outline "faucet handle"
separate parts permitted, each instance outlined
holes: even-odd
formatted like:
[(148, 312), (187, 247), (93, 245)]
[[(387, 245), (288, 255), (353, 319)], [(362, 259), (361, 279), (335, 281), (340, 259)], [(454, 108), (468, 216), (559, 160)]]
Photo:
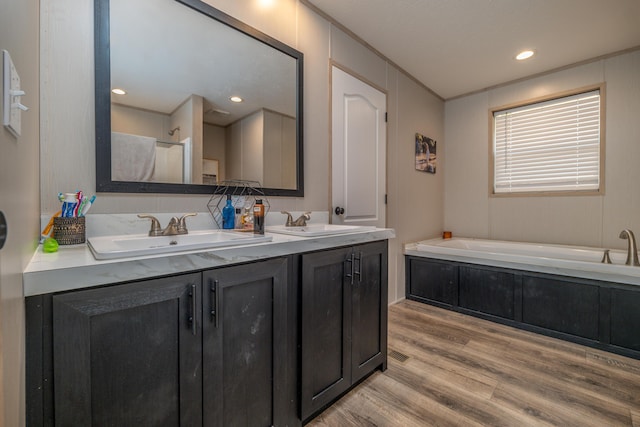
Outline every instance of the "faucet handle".
[(292, 216), (289, 212), (285, 211), (281, 211), (281, 213), (287, 215), (287, 218), (285, 226), (288, 227), (294, 226), (293, 225), (293, 221)]
[(178, 234), (188, 234), (188, 230), (186, 224), (186, 218), (188, 217), (195, 216), (198, 214), (196, 213), (185, 213), (178, 221)]
[(151, 228), (149, 232), (149, 236), (158, 236), (162, 235), (162, 229), (160, 224), (157, 218), (151, 215), (147, 214), (138, 214), (137, 216), (140, 218), (147, 218), (151, 220)]

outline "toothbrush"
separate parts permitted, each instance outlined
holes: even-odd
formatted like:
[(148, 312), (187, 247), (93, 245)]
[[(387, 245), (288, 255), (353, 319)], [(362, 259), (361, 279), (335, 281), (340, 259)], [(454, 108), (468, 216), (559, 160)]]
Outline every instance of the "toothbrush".
[(76, 216), (79, 217), (83, 216), (83, 213), (82, 213), (86, 205), (89, 200), (88, 197), (85, 196), (84, 195), (78, 204), (76, 211)]
[(79, 210), (81, 203), (85, 197), (83, 196), (83, 192), (79, 189), (76, 194), (76, 199), (77, 201), (74, 207), (73, 213), (72, 217), (78, 217), (80, 212)]
[(85, 216), (89, 210), (96, 199), (96, 195), (93, 195), (86, 203), (79, 214), (79, 216)]

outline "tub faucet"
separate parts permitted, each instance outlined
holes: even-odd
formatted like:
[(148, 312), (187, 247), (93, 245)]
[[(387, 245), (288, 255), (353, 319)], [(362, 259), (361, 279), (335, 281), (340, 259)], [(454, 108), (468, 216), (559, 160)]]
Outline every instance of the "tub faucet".
[(638, 259), (637, 248), (635, 237), (632, 231), (628, 229), (625, 229), (620, 232), (619, 238), (628, 240), (628, 249), (627, 256), (625, 264), (632, 266), (640, 266), (640, 263)]
[(306, 212), (299, 217), (294, 222), (290, 213), (286, 211), (281, 211), (281, 213), (287, 215), (287, 220), (285, 225), (286, 227), (301, 226), (306, 226), (306, 221), (311, 219), (310, 214), (312, 212)]

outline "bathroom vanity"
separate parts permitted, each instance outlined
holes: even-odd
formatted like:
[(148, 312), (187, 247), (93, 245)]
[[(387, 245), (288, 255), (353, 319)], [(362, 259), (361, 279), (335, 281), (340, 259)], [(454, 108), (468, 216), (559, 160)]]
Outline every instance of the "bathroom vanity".
[[(266, 425), (299, 425), (316, 415), (373, 370), (386, 368), (387, 276), (387, 239), (393, 237), (393, 230), (377, 229), (354, 233), (310, 238), (276, 235), (271, 242), (241, 247), (108, 261), (95, 261), (86, 246), (65, 248), (48, 260), (46, 254), (37, 253), (25, 275), (27, 326), (27, 425), (183, 425), (187, 426)], [(61, 268), (45, 268), (49, 261)]]

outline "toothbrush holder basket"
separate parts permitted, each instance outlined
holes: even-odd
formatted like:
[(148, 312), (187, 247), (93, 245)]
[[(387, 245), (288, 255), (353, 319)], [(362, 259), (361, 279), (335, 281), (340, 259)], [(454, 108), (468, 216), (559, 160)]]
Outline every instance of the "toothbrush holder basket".
[(55, 217), (53, 227), (53, 238), (57, 241), (59, 245), (72, 245), (85, 243), (86, 238), (85, 227), (85, 217)]

